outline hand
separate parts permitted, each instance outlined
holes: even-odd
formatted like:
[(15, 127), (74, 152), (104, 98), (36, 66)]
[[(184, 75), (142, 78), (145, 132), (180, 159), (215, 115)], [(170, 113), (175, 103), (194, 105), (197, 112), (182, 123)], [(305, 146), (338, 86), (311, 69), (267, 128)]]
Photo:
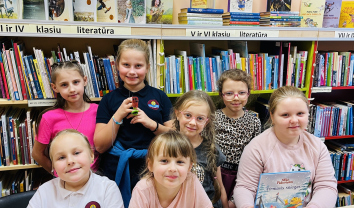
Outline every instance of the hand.
[(145, 112), (138, 108), (139, 111), (137, 115), (135, 116), (131, 114), (132, 115), (127, 116), (127, 119), (132, 118), (132, 119), (130, 123), (133, 124), (140, 123), (145, 127), (151, 130), (156, 128), (156, 122), (148, 117), (145, 113)]
[(119, 122), (129, 114), (131, 113), (133, 109), (131, 109), (132, 107), (132, 98), (130, 97), (126, 99), (125, 98), (122, 103), (118, 109), (115, 114), (115, 119), (119, 119)]

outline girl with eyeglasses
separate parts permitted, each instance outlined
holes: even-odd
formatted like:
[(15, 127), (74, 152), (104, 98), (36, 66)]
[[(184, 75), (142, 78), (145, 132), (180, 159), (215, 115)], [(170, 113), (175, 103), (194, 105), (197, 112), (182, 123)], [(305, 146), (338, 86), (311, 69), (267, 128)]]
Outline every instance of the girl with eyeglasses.
[[(36, 132), (35, 141), (32, 154), (34, 160), (46, 170), (56, 175), (53, 171), (51, 162), (46, 152), (47, 146), (53, 138), (59, 131), (67, 129), (74, 129), (84, 134), (88, 139), (93, 150), (95, 150), (93, 140), (96, 122), (96, 116), (98, 105), (91, 102), (85, 91), (85, 87), (87, 84), (87, 79), (79, 63), (75, 61), (67, 61), (53, 64), (51, 74), (51, 86), (53, 90), (57, 95), (57, 101), (54, 106), (43, 111), (38, 117), (36, 124)], [(95, 172), (98, 167), (98, 152), (94, 151), (94, 161), (91, 165), (92, 170)]]
[(247, 103), (252, 85), (252, 77), (242, 70), (235, 69), (231, 69), (223, 72), (218, 81), (219, 94), (225, 106), (225, 107), (216, 111), (214, 125), (215, 123), (216, 141), (224, 155), (226, 156), (226, 161), (221, 166), (221, 171), (223, 183), (229, 200), (229, 207), (235, 207), (232, 197), (232, 193), (236, 183), (236, 179), (239, 161), (244, 148), (251, 140), (261, 132), (261, 121), (256, 117), (243, 108)]
[(174, 107), (174, 111), (171, 116), (174, 123), (174, 128), (179, 131), (189, 139), (195, 150), (197, 157), (197, 162), (193, 167), (193, 172), (195, 173), (202, 184), (208, 196), (212, 202), (214, 207), (228, 207), (226, 194), (221, 177), (220, 165), (225, 161), (225, 157), (216, 145), (215, 142), (214, 120), (215, 116), (215, 106), (209, 95), (202, 91), (192, 90), (182, 95), (176, 102)]

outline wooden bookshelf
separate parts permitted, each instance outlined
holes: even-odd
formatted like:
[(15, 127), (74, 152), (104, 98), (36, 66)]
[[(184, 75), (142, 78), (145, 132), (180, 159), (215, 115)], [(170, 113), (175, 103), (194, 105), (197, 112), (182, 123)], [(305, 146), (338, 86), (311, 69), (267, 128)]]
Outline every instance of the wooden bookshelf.
[(10, 166), (0, 166), (0, 171), (16, 170), (22, 169), (26, 169), (41, 168), (41, 166), (35, 164), (19, 165), (15, 165), (11, 164)]
[(333, 136), (325, 137), (325, 140), (330, 140), (339, 139), (354, 138), (354, 135), (347, 135), (343, 136)]
[(337, 184), (349, 183), (354, 182), (354, 180), (347, 180), (343, 181), (337, 181)]
[(341, 90), (354, 89), (354, 86), (340, 86), (336, 87), (332, 87), (332, 90)]

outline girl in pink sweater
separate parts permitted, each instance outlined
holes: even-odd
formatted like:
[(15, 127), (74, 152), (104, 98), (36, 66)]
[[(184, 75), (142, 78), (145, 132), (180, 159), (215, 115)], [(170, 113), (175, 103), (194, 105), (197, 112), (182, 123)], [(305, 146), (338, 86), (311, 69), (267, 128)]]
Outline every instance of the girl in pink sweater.
[(310, 208), (334, 208), (337, 197), (337, 182), (334, 176), (334, 171), (327, 148), (321, 140), (313, 135), (305, 131), (308, 123), (309, 108), (307, 99), (303, 93), (297, 88), (290, 86), (285, 86), (276, 90), (271, 96), (269, 102), (269, 108), (270, 118), (267, 123), (271, 123), (271, 127), (255, 138), (246, 146), (240, 160), (235, 189), (234, 190), (234, 199), (238, 208), (253, 208), (260, 174), (262, 173), (283, 172), (307, 170), (311, 171), (311, 182), (312, 186), (309, 194), (304, 201), (303, 207)]

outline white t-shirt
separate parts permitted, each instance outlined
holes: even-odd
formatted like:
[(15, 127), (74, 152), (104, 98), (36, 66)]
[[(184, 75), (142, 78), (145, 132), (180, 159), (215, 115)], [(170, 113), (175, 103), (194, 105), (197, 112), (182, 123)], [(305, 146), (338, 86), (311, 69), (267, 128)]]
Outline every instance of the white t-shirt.
[(79, 190), (75, 192), (64, 189), (62, 184), (60, 178), (56, 178), (49, 181), (40, 186), (30, 201), (27, 208), (46, 208), (50, 207), (53, 208), (71, 208), (69, 207), (78, 208), (91, 207), (91, 205), (97, 205), (94, 207), (99, 207), (98, 205), (103, 208), (124, 208), (122, 197), (119, 189), (115, 182), (110, 180), (106, 177), (100, 176), (96, 174), (91, 173), (90, 177), (87, 183)]

